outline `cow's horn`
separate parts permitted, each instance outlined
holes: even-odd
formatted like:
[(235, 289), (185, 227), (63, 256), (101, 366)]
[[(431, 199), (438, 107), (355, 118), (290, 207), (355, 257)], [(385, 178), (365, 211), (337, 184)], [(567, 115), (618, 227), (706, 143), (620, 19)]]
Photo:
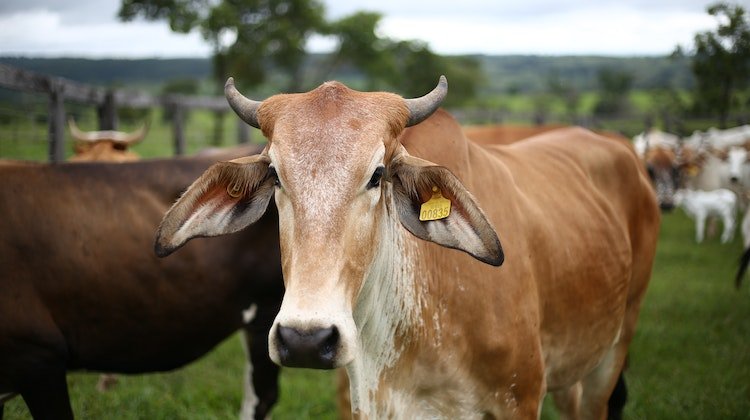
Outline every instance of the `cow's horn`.
[(407, 105), (410, 113), (409, 119), (407, 123), (407, 127), (415, 125), (423, 121), (436, 111), (446, 96), (448, 87), (446, 77), (441, 75), (437, 86), (429, 93), (419, 98), (409, 99), (404, 99)]
[(80, 130), (75, 122), (75, 121), (72, 117), (68, 119), (68, 123), (70, 131), (72, 137), (78, 141), (82, 141), (84, 142), (89, 141), (93, 141), (97, 140), (97, 136), (92, 136), (91, 133), (84, 132)]
[(148, 121), (145, 121), (138, 130), (131, 133), (115, 132), (112, 135), (112, 140), (116, 142), (126, 144), (124, 145), (131, 146), (136, 144), (144, 139), (148, 131), (149, 127)]
[(257, 111), (262, 102), (249, 99), (240, 93), (235, 87), (233, 78), (229, 77), (225, 85), (225, 95), (230, 106), (240, 118), (248, 124), (256, 128), (260, 128), (257, 116)]

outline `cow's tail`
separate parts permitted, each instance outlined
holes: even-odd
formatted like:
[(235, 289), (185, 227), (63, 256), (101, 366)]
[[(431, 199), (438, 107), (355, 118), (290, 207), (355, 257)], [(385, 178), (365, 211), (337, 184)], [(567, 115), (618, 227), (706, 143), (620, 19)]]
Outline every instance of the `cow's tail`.
[(750, 247), (747, 247), (741, 257), (738, 269), (735, 280), (735, 285), (737, 289), (739, 289), (748, 266), (750, 262)]

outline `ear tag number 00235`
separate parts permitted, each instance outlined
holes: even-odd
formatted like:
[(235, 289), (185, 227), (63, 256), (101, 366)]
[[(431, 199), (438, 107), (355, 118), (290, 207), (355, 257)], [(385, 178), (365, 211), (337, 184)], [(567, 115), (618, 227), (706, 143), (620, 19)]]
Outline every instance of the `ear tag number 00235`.
[(450, 215), (451, 207), (451, 201), (443, 197), (437, 186), (433, 186), (432, 191), (432, 197), (421, 205), (419, 221), (426, 221), (437, 220), (446, 218)]

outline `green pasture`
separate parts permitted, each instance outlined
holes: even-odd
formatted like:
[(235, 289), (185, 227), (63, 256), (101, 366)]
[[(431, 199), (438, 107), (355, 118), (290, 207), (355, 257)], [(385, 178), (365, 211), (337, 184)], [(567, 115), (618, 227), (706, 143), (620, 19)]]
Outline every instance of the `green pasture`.
[[(636, 337), (631, 347), (629, 367), (626, 374), (629, 390), (626, 419), (746, 419), (750, 417), (750, 280), (738, 292), (733, 286), (733, 276), (742, 247), (739, 234), (731, 244), (721, 245), (716, 235), (700, 246), (694, 243), (693, 224), (680, 210), (664, 216), (653, 277), (643, 307)], [(233, 336), (208, 355), (186, 368), (169, 373), (134, 376), (121, 376), (119, 384), (106, 394), (96, 391), (97, 374), (92, 373), (72, 373), (68, 378), (74, 411), (79, 419), (235, 419), (240, 408), (244, 367), (244, 356), (239, 336)], [(287, 369), (282, 373), (280, 401), (273, 413), (274, 419), (333, 419), (337, 417), (335, 402), (335, 376), (333, 372)], [(6, 404), (5, 419), (29, 419), (28, 411), (19, 397)], [(548, 420), (557, 418), (546, 403), (543, 418)]]

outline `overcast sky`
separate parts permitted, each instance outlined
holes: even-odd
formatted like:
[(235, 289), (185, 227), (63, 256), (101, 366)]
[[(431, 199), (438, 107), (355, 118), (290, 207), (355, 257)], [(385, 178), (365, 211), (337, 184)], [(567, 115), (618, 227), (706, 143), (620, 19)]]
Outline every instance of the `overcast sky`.
[[(602, 55), (668, 55), (678, 44), (689, 47), (696, 32), (714, 29), (718, 23), (704, 11), (713, 0), (364, 0), (324, 0), (328, 18), (337, 18), (359, 10), (379, 11), (384, 16), (379, 29), (380, 35), (400, 40), (419, 39), (426, 41), (433, 50), (441, 54), (481, 53), (485, 54)], [(165, 21), (120, 23), (115, 17), (121, 0), (0, 0), (0, 55), (17, 55), (37, 57), (67, 56), (101, 58), (110, 57), (209, 57), (210, 49), (197, 33), (182, 35), (171, 33)], [(324, 39), (311, 39), (311, 49), (317, 51), (328, 49), (332, 44)], [(750, 12), (750, 0), (734, 0)]]

